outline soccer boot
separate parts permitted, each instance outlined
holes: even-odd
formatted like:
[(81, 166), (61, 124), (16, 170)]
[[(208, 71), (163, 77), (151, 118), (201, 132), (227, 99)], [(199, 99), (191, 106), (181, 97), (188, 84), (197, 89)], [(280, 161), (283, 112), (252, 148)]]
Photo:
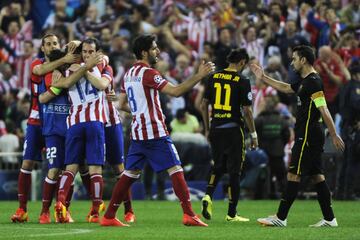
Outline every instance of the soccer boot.
[(91, 223), (98, 223), (99, 221), (99, 214), (95, 213), (96, 214), (90, 214), (87, 219), (88, 219), (88, 222)]
[(182, 221), (184, 225), (189, 226), (199, 226), (206, 227), (209, 226), (205, 223), (201, 221), (199, 217), (195, 215), (196, 216), (191, 216), (187, 214), (184, 214), (183, 217), (183, 221)]
[(248, 218), (242, 217), (238, 215), (233, 216), (235, 217), (230, 217), (228, 214), (225, 218), (226, 221), (229, 222), (247, 222), (251, 220)]
[(125, 227), (129, 227), (129, 225), (127, 224), (122, 223), (121, 221), (116, 218), (108, 219), (104, 217), (102, 217), (100, 221), (100, 225), (103, 226), (108, 226)]
[(132, 223), (135, 222), (136, 218), (134, 213), (132, 212), (127, 212), (124, 216), (124, 221), (128, 223)]
[(22, 223), (24, 222), (28, 222), (29, 219), (28, 214), (28, 213), (21, 208), (18, 208), (15, 213), (13, 216), (12, 214), (11, 221), (15, 223), (18, 222)]
[(287, 219), (283, 220), (280, 220), (275, 214), (274, 216), (270, 216), (266, 218), (260, 218), (256, 220), (261, 224), (261, 225), (266, 226), (283, 227), (286, 227), (287, 225)]
[(56, 202), (54, 215), (55, 215), (56, 222), (61, 223), (65, 223), (69, 222), (69, 219), (68, 219), (66, 207), (59, 201), (57, 202)]
[(68, 223), (74, 223), (75, 222), (71, 215), (71, 213), (68, 209), (66, 215), (67, 213), (67, 217)]
[(202, 215), (205, 219), (210, 220), (212, 216), (212, 201), (209, 195), (205, 195), (202, 199)]
[(332, 221), (328, 221), (324, 219), (321, 219), (318, 223), (311, 225), (308, 226), (311, 227), (338, 227), (338, 224), (336, 219), (335, 217)]
[(49, 211), (47, 212), (40, 213), (42, 214), (39, 216), (39, 223), (42, 224), (49, 224), (51, 223), (50, 212)]
[(105, 211), (106, 209), (106, 205), (104, 201), (102, 201), (102, 202), (99, 206), (99, 213), (101, 213)]

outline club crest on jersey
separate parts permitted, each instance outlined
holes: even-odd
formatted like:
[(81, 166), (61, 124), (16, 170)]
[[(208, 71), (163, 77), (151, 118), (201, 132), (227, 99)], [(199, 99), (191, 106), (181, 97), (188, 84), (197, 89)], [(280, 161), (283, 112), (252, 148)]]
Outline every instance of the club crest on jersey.
[(154, 78), (155, 83), (159, 83), (164, 79), (159, 75), (155, 75)]
[(249, 92), (247, 96), (249, 101), (253, 100), (252, 99), (252, 92)]

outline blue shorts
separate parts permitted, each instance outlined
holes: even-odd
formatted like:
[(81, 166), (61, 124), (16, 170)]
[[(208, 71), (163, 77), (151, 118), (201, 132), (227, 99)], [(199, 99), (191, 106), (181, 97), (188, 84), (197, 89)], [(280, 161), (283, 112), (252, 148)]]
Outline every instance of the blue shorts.
[(124, 152), (123, 133), (122, 124), (120, 123), (113, 126), (105, 127), (105, 152), (106, 160), (110, 165), (114, 165), (123, 163), (124, 161)]
[(41, 161), (42, 159), (41, 153), (43, 148), (45, 147), (44, 139), (42, 133), (42, 127), (38, 125), (32, 125), (28, 124), (27, 126), (25, 140), (23, 148), (23, 158), (24, 160), (28, 160)]
[(56, 135), (51, 135), (53, 136), (45, 136), (46, 152), (46, 159), (48, 162), (48, 169), (57, 168), (61, 169), (64, 167), (65, 157), (65, 137)]
[(181, 165), (180, 159), (176, 149), (170, 137), (166, 136), (161, 138), (149, 140), (132, 140), (129, 149), (126, 162), (126, 170), (142, 170), (146, 160), (150, 164), (154, 171), (159, 172), (167, 169), (172, 167), (176, 165)]
[(81, 164), (85, 162), (89, 165), (103, 165), (105, 160), (104, 155), (104, 146), (105, 142), (104, 137), (104, 127), (103, 123), (96, 121), (86, 122), (76, 124), (72, 126), (67, 130), (66, 137), (66, 146), (65, 161), (65, 165), (76, 164)]

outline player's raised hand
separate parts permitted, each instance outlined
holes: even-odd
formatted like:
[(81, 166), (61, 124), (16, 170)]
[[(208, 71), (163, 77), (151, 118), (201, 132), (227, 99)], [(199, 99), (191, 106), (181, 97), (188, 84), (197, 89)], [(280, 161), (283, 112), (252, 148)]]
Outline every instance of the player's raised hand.
[(86, 61), (86, 66), (88, 70), (92, 69), (94, 67), (98, 64), (99, 64), (103, 61), (103, 57), (104, 55), (102, 53), (98, 52), (90, 56), (87, 62)]
[(106, 99), (111, 102), (115, 102), (119, 100), (118, 96), (116, 95), (114, 90), (110, 91), (110, 92), (106, 94)]
[(78, 54), (74, 54), (69, 52), (68, 54), (67, 54), (63, 57), (64, 63), (69, 63), (69, 64), (73, 63), (78, 62), (81, 60), (81, 56)]
[(264, 75), (264, 73), (263, 68), (256, 64), (250, 64), (250, 70), (255, 74), (257, 78), (261, 79)]
[(335, 148), (339, 151), (343, 152), (345, 148), (345, 145), (343, 141), (340, 136), (336, 134), (337, 135), (331, 136), (333, 144), (334, 144)]
[(52, 74), (52, 85), (56, 85), (56, 82), (57, 84), (60, 80), (62, 76), (61, 72), (57, 71), (59, 70), (54, 70)]
[(76, 49), (81, 43), (80, 41), (74, 40), (75, 41), (71, 41), (66, 45), (68, 48), (68, 52), (70, 53), (74, 53), (74, 52)]
[(199, 66), (198, 73), (202, 78), (206, 76), (212, 72), (215, 71), (215, 64), (212, 62), (207, 62), (203, 61)]

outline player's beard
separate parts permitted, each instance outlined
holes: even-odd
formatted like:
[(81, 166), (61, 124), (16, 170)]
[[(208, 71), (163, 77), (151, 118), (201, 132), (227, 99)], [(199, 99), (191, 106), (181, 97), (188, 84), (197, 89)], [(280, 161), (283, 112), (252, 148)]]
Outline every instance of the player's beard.
[(155, 57), (150, 55), (149, 54), (148, 60), (150, 65), (155, 65), (157, 62), (156, 55)]

